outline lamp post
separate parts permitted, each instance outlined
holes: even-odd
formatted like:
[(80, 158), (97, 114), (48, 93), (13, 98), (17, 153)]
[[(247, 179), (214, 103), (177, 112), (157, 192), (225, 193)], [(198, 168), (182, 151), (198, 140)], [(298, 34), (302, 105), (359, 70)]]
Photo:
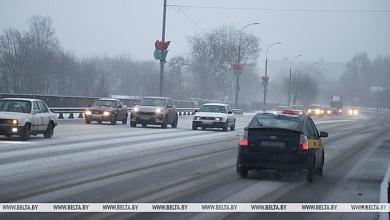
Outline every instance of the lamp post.
[(291, 105), (291, 85), (292, 69), (292, 64), (293, 60), (301, 56), (303, 56), (301, 55), (303, 54), (299, 55), (293, 58), (290, 63), (290, 67), (289, 80), (289, 90), (288, 94), (289, 92), (288, 97), (288, 106), (290, 109)]
[[(239, 39), (238, 56), (237, 63), (240, 68), (240, 61), (241, 45), (241, 35), (243, 31), (245, 28), (250, 26), (260, 24), (258, 23), (252, 23), (247, 25), (242, 28), (239, 34)], [(235, 91), (236, 89), (235, 98), (235, 108), (238, 108), (238, 93), (240, 89), (239, 84), (239, 78), (240, 74), (236, 74), (236, 84)]]
[(267, 72), (267, 59), (268, 51), (270, 47), (276, 44), (281, 44), (281, 42), (276, 42), (268, 46), (266, 53), (265, 69), (265, 79), (267, 82), (267, 83), (263, 84), (265, 85), (264, 88), (264, 98), (263, 109), (263, 113), (265, 113), (266, 109), (266, 96), (267, 92), (266, 87), (268, 84)]

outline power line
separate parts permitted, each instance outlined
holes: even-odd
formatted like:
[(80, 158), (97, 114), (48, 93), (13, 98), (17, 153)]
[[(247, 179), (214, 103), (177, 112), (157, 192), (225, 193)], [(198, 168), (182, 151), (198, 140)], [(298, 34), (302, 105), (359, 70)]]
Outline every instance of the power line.
[(262, 11), (277, 11), (298, 12), (329, 12), (350, 13), (390, 13), (390, 10), (355, 10), (335, 9), (288, 9), (268, 8), (250, 8), (230, 7), (221, 7), (205, 6), (201, 6), (185, 5), (179, 6), (175, 4), (175, 6), (183, 8), (185, 7), (194, 8), (210, 9), (229, 10), (233, 10)]
[[(171, 0), (174, 5), (178, 8), (183, 15), (187, 17), (188, 20), (201, 30), (206, 33), (208, 33), (203, 29), (195, 22), (181, 9), (181, 6), (179, 6), (172, 0)], [(169, 6), (168, 4), (167, 6)]]

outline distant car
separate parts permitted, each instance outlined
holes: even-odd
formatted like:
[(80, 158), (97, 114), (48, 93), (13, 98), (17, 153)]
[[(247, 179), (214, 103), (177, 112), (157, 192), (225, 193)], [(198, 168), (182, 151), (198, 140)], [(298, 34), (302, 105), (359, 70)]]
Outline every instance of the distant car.
[(128, 118), (128, 108), (122, 101), (118, 99), (108, 98), (100, 98), (95, 101), (94, 104), (85, 111), (85, 120), (86, 124), (90, 124), (93, 121), (97, 121), (100, 125), (103, 121), (107, 121), (114, 125), (119, 121), (121, 120), (122, 124), (127, 124)]
[(359, 112), (358, 109), (354, 108), (350, 108), (350, 110), (349, 108), (347, 112), (348, 114), (349, 115), (354, 116), (358, 115)]
[(192, 123), (192, 130), (196, 130), (200, 126), (203, 131), (207, 128), (221, 128), (225, 131), (228, 131), (229, 127), (232, 132), (235, 128), (236, 119), (232, 109), (229, 104), (215, 103), (207, 103), (203, 105), (197, 110), (194, 116)]
[(321, 138), (329, 136), (327, 132), (318, 132), (313, 120), (307, 115), (295, 115), (283, 114), (277, 115), (264, 113), (266, 114), (257, 113), (252, 119), (245, 129), (239, 143), (236, 168), (238, 174), (242, 177), (247, 177), (250, 170), (302, 170), (307, 172), (306, 178), (308, 182), (312, 182), (314, 173), (318, 173), (322, 177), (324, 164), (324, 147)]
[(321, 109), (321, 105), (313, 104), (315, 105), (310, 105), (307, 111), (307, 114), (310, 116), (314, 116), (323, 117), (324, 113), (322, 107)]
[(294, 114), (300, 115), (305, 114), (305, 112), (303, 106), (304, 105), (291, 105), (291, 108), (290, 109), (294, 111)]
[(22, 141), (27, 141), (31, 135), (43, 134), (45, 138), (51, 138), (54, 133), (54, 129), (57, 125), (57, 118), (56, 114), (50, 111), (50, 110), (44, 101), (37, 99), (13, 98), (5, 98), (0, 100), (0, 135), (4, 135), (7, 137), (11, 137), (14, 135), (19, 135)]
[(333, 114), (333, 112), (330, 106), (328, 105), (323, 105), (325, 106), (321, 106), (321, 107), (323, 111), (323, 115), (330, 116), (334, 115)]
[(288, 106), (277, 106), (273, 111), (274, 114), (282, 114), (283, 110), (289, 109), (288, 108)]
[(148, 124), (155, 125), (161, 125), (162, 128), (167, 128), (167, 125), (170, 124), (172, 128), (176, 128), (178, 123), (178, 115), (175, 104), (170, 98), (164, 97), (146, 97), (141, 99), (140, 103), (132, 108), (130, 116), (130, 126), (135, 127), (139, 124), (146, 128)]

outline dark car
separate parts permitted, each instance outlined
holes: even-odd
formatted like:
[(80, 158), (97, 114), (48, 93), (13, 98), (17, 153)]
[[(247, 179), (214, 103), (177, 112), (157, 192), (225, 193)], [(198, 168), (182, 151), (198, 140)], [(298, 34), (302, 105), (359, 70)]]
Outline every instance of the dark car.
[(141, 99), (140, 103), (132, 108), (130, 119), (130, 126), (135, 127), (139, 124), (146, 128), (148, 124), (155, 125), (159, 125), (163, 128), (167, 128), (167, 125), (170, 124), (172, 128), (176, 128), (178, 123), (178, 114), (176, 110), (176, 107), (174, 103), (170, 98), (164, 97), (145, 97)]
[(302, 170), (307, 172), (307, 181), (312, 182), (315, 171), (322, 177), (324, 162), (324, 147), (320, 137), (328, 137), (328, 132), (318, 132), (313, 120), (308, 115), (288, 115), (294, 111), (291, 111), (286, 114), (276, 115), (267, 113), (263, 114), (259, 113), (254, 116), (248, 125), (244, 130), (245, 131), (240, 141), (238, 149), (238, 154), (236, 168), (238, 174), (242, 177), (247, 177), (249, 170)]
[(128, 109), (126, 105), (120, 100), (119, 99), (105, 98), (100, 98), (102, 99), (97, 99), (92, 106), (88, 108), (85, 112), (85, 120), (86, 124), (90, 124), (92, 120), (93, 121), (97, 121), (100, 125), (103, 121), (108, 121), (113, 125), (115, 125), (117, 121), (122, 121), (123, 124), (127, 124), (128, 116)]

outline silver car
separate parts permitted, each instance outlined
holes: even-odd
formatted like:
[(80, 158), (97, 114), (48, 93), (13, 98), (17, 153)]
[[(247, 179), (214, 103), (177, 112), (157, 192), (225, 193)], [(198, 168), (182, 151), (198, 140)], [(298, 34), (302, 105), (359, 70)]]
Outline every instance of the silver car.
[(178, 116), (174, 102), (170, 98), (164, 97), (146, 97), (141, 99), (140, 103), (132, 108), (130, 116), (130, 126), (135, 127), (140, 123), (144, 128), (148, 125), (159, 125), (163, 128), (167, 128), (167, 125), (170, 124), (172, 128), (176, 128), (178, 123)]

